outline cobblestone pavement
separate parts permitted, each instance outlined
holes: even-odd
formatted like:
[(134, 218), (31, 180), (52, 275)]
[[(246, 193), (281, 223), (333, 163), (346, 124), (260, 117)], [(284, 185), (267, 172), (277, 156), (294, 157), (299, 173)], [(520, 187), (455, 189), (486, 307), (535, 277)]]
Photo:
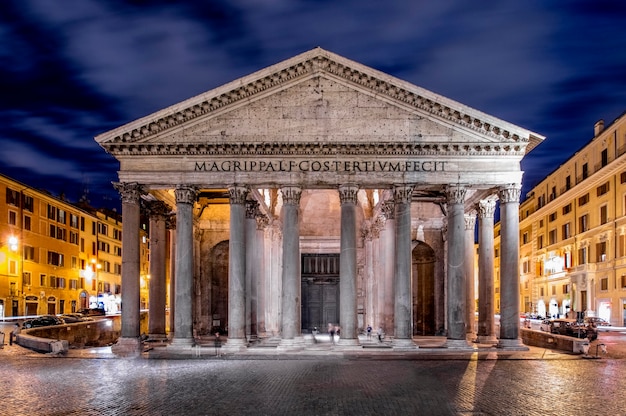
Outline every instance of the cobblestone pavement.
[(626, 415), (626, 396), (622, 393), (626, 376), (626, 360), (613, 358), (587, 359), (571, 355), (554, 355), (549, 359), (541, 359), (541, 355), (531, 354), (529, 359), (485, 359), (416, 360), (396, 357), (389, 359), (364, 355), (349, 358), (331, 355), (302, 359), (235, 359), (224, 357), (173, 360), (112, 358), (109, 353), (100, 354), (95, 350), (59, 357), (34, 353), (21, 347), (7, 345), (0, 352), (0, 383), (2, 414), (21, 415), (526, 415)]

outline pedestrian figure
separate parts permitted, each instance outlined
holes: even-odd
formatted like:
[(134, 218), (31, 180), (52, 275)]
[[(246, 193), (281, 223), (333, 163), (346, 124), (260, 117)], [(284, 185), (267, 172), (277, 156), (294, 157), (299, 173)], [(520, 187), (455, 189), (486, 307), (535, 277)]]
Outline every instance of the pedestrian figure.
[(215, 355), (219, 357), (220, 356), (221, 340), (219, 332), (216, 332), (215, 335), (215, 339), (214, 343), (215, 347)]
[(368, 324), (367, 329), (367, 339), (370, 340), (371, 338), (372, 329), (371, 325)]
[(328, 323), (328, 330), (330, 338), (331, 343), (334, 344), (335, 328), (334, 324)]
[(383, 335), (383, 331), (382, 327), (379, 327), (377, 331), (378, 341), (381, 342), (382, 342)]
[(9, 335), (9, 345), (12, 345), (15, 337), (15, 341), (17, 341), (17, 335), (21, 333), (21, 328), (19, 323), (14, 324), (14, 328)]

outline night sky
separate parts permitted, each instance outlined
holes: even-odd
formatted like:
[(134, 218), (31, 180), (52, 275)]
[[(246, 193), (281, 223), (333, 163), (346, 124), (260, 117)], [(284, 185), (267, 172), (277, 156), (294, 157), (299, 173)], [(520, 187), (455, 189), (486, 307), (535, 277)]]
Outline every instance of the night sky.
[(561, 164), (593, 137), (593, 123), (603, 118), (607, 126), (626, 110), (626, 1), (586, 0), (499, 1), (405, 0), (399, 1), (329, 0), (131, 1), (113, 0), (7, 0), (0, 9), (0, 172), (27, 184), (76, 201), (86, 192), (93, 206), (120, 207), (119, 196), (110, 183), (117, 180), (118, 163), (94, 142), (96, 135), (318, 46), (547, 137), (524, 161), (524, 193)]

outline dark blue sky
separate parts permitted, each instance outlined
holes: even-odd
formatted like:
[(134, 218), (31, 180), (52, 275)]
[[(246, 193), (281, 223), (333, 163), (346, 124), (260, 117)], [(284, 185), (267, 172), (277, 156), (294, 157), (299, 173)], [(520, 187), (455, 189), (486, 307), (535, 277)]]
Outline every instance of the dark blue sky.
[(504, 0), (479, 2), (408, 0), (367, 1), (359, 0), (227, 0), (221, 1), (3, 0), (0, 12), (0, 172), (34, 187), (40, 187), (75, 201), (87, 190), (93, 206), (119, 207), (119, 197), (109, 184), (117, 179), (118, 164), (95, 143), (93, 136), (318, 46), (548, 137), (523, 161), (525, 192), (592, 138), (594, 122), (603, 118), (607, 125), (626, 110), (626, 2), (622, 0), (550, 0), (534, 1)]

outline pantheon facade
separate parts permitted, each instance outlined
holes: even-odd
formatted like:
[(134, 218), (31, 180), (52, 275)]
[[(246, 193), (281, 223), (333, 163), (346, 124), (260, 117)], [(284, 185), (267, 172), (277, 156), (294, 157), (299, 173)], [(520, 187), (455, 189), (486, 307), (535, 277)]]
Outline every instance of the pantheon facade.
[[(338, 347), (360, 348), (358, 335), (365, 327), (382, 328), (396, 349), (416, 348), (414, 336), (443, 335), (448, 348), (470, 348), (471, 338), (506, 348), (523, 348), (519, 336), (519, 204), (522, 175), (520, 160), (544, 138), (527, 130), (325, 50), (316, 48), (100, 135), (95, 140), (119, 161), (119, 181), (115, 184), (122, 197), (123, 232), (122, 263), (122, 335), (114, 350), (125, 351), (139, 349), (139, 227), (143, 206), (150, 215), (150, 337), (170, 337), (169, 349), (190, 349), (198, 337), (219, 330), (227, 332), (226, 351), (246, 350), (252, 341), (273, 338), (281, 349), (303, 349), (305, 334), (324, 329), (330, 323), (342, 328)], [(494, 213), (499, 200), (501, 231), (500, 267), (501, 313), (499, 334), (494, 323)], [(474, 284), (476, 226), (478, 230), (478, 285)], [(174, 316), (166, 335), (165, 308)]]

